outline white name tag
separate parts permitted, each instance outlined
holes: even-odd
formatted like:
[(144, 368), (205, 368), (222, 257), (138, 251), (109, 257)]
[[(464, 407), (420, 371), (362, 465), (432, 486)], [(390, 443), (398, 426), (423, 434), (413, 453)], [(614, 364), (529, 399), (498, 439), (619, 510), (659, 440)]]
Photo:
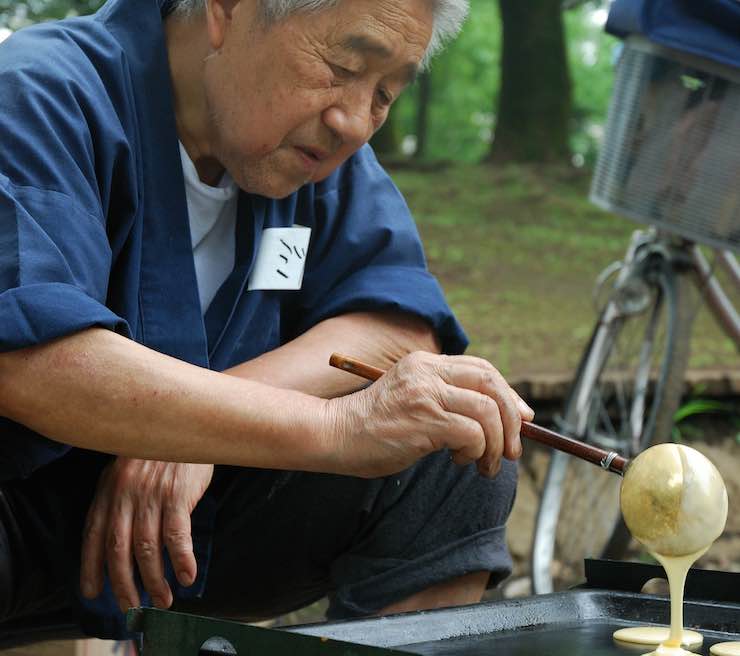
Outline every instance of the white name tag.
[(262, 236), (254, 267), (249, 280), (248, 290), (300, 290), (302, 283), (306, 258), (311, 232), (310, 228), (298, 225), (288, 228), (267, 228), (263, 230)]

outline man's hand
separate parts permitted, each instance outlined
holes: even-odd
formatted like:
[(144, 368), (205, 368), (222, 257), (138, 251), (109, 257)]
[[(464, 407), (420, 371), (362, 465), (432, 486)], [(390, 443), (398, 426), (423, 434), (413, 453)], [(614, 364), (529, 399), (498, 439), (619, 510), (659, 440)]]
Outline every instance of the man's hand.
[(108, 569), (113, 591), (123, 612), (141, 602), (134, 581), (134, 558), (145, 588), (157, 608), (168, 608), (173, 602), (172, 592), (164, 576), (163, 547), (167, 547), (178, 581), (186, 587), (196, 579), (197, 567), (192, 545), (190, 515), (209, 485), (213, 474), (213, 465), (171, 463), (119, 457), (108, 466), (101, 476), (96, 494), (88, 513), (83, 539), (80, 582), (83, 595), (92, 599), (102, 593), (105, 564)]
[(429, 453), (445, 448), (450, 449), (457, 464), (476, 462), (481, 474), (492, 477), (499, 471), (501, 456), (516, 460), (521, 454), (520, 430), (522, 420), (531, 420), (534, 414), (494, 367), (485, 360), (468, 356), (446, 356), (417, 352), (403, 358), (372, 386), (352, 395), (330, 401), (327, 406), (337, 439), (336, 469), (364, 477), (378, 477), (401, 471)]

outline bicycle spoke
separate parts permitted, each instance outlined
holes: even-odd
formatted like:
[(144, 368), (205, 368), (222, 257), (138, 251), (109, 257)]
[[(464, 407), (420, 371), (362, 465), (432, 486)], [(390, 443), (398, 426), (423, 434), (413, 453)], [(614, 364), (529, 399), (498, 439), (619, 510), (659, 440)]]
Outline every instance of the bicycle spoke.
[(602, 402), (599, 407), (599, 414), (601, 417), (604, 426), (615, 441), (620, 437), (609, 415), (606, 405)]

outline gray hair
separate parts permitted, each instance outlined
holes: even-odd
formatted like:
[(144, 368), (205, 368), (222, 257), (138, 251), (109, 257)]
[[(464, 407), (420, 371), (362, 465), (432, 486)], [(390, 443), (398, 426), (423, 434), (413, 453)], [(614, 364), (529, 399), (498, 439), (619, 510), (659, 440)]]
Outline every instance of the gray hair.
[[(457, 36), (468, 13), (469, 0), (428, 0), (433, 3), (434, 21), (432, 36), (424, 60), (425, 67), (431, 58), (443, 48), (445, 44)], [(267, 24), (271, 24), (287, 17), (291, 14), (298, 12), (316, 12), (336, 6), (342, 0), (259, 0), (263, 15)], [(173, 13), (186, 17), (200, 13), (204, 8), (207, 0), (173, 0), (171, 4)]]

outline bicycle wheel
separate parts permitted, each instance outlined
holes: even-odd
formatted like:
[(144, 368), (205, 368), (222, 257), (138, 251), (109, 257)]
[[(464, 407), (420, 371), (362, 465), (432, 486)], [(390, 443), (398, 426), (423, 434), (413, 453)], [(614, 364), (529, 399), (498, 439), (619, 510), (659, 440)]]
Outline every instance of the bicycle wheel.
[[(664, 258), (658, 258), (630, 276), (627, 283), (616, 288), (601, 315), (577, 372), (566, 403), (560, 429), (578, 439), (632, 456), (653, 442), (669, 440), (672, 418), (680, 399), (687, 360), (691, 320), (688, 293), (688, 275), (674, 270)], [(569, 586), (583, 578), (583, 560), (587, 557), (619, 557), (628, 544), (629, 534), (620, 527), (619, 490), (621, 478), (603, 471), (593, 465), (558, 452), (552, 454), (542, 494), (536, 523), (532, 555), (533, 590), (538, 594)]]

